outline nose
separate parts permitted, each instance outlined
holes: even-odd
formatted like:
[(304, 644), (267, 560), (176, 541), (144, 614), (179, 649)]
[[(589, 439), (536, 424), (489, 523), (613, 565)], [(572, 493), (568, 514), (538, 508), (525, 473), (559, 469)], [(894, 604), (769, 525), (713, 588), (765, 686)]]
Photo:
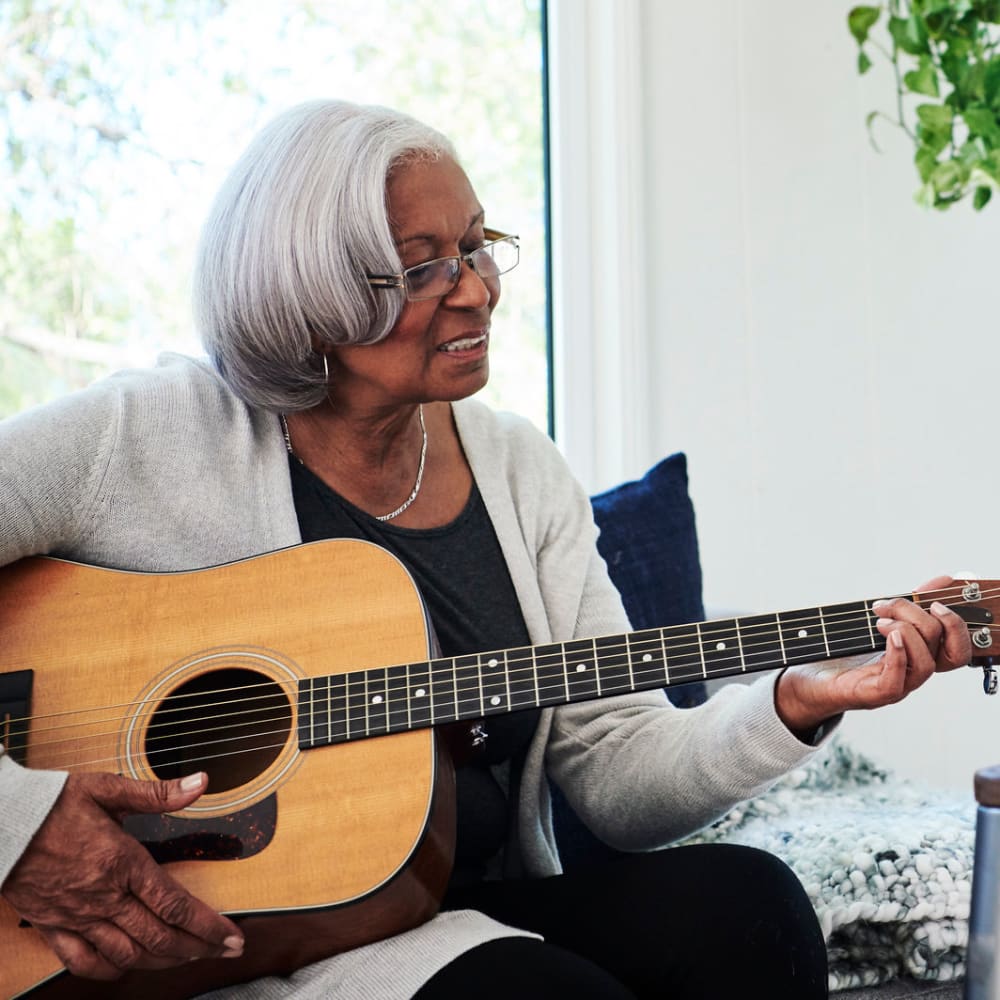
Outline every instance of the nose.
[(499, 281), (494, 279), (484, 279), (475, 269), (470, 261), (463, 261), (457, 284), (445, 298), (446, 303), (456, 308), (481, 308), (495, 303), (499, 296)]

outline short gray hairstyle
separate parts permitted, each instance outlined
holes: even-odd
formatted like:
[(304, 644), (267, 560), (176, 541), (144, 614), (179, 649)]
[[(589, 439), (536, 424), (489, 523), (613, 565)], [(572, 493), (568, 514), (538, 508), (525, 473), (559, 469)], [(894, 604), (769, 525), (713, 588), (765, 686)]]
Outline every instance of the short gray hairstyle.
[(282, 412), (307, 409), (322, 402), (327, 390), (322, 364), (314, 345), (371, 344), (385, 337), (395, 325), (405, 301), (401, 293), (373, 291), (365, 276), (402, 271), (389, 224), (386, 188), (392, 169), (414, 159), (458, 158), (450, 142), (439, 132), (407, 115), (387, 108), (336, 101), (312, 101), (293, 107), (262, 128), (233, 168), (215, 199), (203, 229), (193, 277), (194, 315), (205, 348), (232, 391), (251, 405)]

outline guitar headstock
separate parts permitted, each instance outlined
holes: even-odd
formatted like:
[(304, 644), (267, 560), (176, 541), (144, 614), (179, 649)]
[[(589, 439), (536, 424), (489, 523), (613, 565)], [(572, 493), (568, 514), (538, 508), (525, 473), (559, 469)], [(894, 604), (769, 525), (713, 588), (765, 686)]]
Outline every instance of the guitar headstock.
[(972, 659), (970, 665), (983, 667), (984, 672), (983, 685), (987, 694), (995, 694), (1000, 686), (994, 660), (1000, 653), (1000, 581), (990, 580), (956, 580), (951, 586), (931, 592), (918, 595), (918, 602), (923, 605), (935, 600), (939, 601), (955, 611), (968, 625), (972, 647)]
[(976, 660), (986, 657), (1000, 656), (1000, 581), (984, 580), (956, 580), (952, 586), (919, 595), (920, 604), (927, 604), (932, 600), (941, 602), (957, 613), (968, 625), (973, 648), (973, 656)]

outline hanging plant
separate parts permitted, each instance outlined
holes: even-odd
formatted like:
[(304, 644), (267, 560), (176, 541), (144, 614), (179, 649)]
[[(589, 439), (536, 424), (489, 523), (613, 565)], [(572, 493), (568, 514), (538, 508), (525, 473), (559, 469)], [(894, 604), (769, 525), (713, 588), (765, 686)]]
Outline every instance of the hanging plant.
[(945, 209), (971, 193), (974, 209), (982, 210), (1000, 181), (1000, 0), (889, 0), (887, 6), (856, 6), (848, 13), (848, 27), (859, 45), (858, 72), (864, 75), (873, 65), (870, 53), (882, 54), (893, 66), (896, 84), (895, 115), (875, 110), (866, 117), (869, 135), (875, 148), (874, 125), (883, 119), (902, 129), (915, 144), (914, 160), (921, 184), (914, 198), (923, 206)]

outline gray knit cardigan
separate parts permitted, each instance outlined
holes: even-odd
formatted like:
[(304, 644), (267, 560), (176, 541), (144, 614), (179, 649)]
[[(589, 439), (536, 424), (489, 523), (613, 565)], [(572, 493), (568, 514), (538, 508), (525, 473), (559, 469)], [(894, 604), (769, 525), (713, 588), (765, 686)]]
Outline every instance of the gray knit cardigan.
[[(276, 415), (246, 407), (205, 362), (170, 355), (154, 370), (123, 373), (49, 405), (0, 422), (0, 565), (31, 554), (48, 553), (94, 565), (141, 571), (184, 570), (236, 560), (300, 542), (283, 440)], [(795, 739), (775, 715), (771, 677), (751, 686), (729, 686), (698, 709), (677, 710), (658, 691), (544, 710), (528, 754), (518, 801), (519, 836), (527, 872), (537, 877), (561, 871), (550, 818), (549, 780), (556, 781), (593, 832), (620, 849), (642, 851), (661, 847), (707, 824), (737, 802), (756, 794), (815, 750)], [(588, 499), (549, 440), (521, 418), (493, 412), (472, 399), (453, 405), (460, 439), (499, 539), (533, 644), (626, 631), (628, 620), (595, 547), (596, 532)], [(517, 932), (469, 910), (440, 915), (420, 928), (305, 968), (290, 979), (265, 979), (212, 996), (260, 998), (287, 997), (406, 1000), (442, 965), (478, 943)], [(64, 775), (25, 770), (0, 755), (0, 884), (59, 795)]]

